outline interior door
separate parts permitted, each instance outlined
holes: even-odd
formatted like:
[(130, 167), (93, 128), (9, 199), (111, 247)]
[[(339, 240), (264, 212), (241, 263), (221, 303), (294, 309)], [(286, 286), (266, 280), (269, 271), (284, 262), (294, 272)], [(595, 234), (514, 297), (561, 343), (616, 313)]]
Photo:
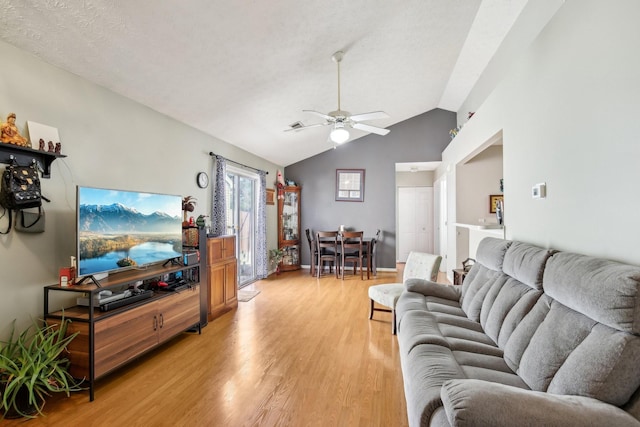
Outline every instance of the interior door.
[(434, 253), (433, 223), (433, 187), (400, 187), (398, 190), (398, 261), (405, 262), (410, 252), (414, 251), (430, 253)]

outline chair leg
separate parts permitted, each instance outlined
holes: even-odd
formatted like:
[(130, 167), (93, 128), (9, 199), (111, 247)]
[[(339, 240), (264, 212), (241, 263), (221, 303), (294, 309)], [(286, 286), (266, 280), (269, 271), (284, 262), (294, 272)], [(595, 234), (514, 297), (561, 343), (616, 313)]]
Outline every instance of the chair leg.
[(373, 317), (374, 309), (374, 300), (372, 299), (370, 299), (370, 306), (369, 319), (370, 321)]
[(392, 310), (392, 334), (395, 335), (396, 335), (397, 331), (396, 320), (396, 313), (395, 306)]

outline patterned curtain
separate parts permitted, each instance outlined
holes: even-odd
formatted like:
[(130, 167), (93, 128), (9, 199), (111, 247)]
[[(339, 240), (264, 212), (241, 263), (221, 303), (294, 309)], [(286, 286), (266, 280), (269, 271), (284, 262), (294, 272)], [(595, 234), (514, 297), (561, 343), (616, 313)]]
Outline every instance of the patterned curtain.
[(226, 225), (226, 193), (225, 189), (226, 167), (226, 160), (223, 156), (216, 155), (215, 168), (215, 174), (214, 172), (215, 181), (212, 190), (212, 201), (211, 224), (212, 229), (211, 232), (214, 236), (218, 236), (225, 235), (227, 230)]
[(256, 249), (256, 273), (259, 280), (267, 277), (268, 273), (267, 237), (266, 224), (266, 171), (258, 171), (260, 179), (260, 191), (258, 199), (257, 213), (258, 217), (257, 216)]

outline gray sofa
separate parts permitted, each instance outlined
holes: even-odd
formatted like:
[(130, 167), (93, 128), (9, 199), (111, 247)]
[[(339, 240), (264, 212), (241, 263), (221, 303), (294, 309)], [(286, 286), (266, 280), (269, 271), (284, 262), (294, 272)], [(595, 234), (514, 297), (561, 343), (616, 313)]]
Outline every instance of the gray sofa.
[(546, 250), (525, 243), (486, 238), (479, 245), (475, 263), (461, 286), (444, 285), (421, 279), (408, 279), (396, 306), (398, 338), (409, 422), (410, 426), (511, 426), (515, 425), (578, 426), (640, 426), (640, 391), (640, 268), (578, 254)]

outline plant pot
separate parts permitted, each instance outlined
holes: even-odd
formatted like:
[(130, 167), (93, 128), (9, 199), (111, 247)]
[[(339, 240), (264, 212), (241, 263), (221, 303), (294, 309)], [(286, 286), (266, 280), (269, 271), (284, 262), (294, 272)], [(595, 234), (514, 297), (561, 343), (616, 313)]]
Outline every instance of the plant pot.
[(42, 407), (44, 402), (37, 406), (29, 403), (29, 393), (27, 387), (21, 387), (16, 394), (16, 398), (14, 404), (5, 411), (4, 416), (7, 419), (14, 419), (33, 416), (38, 413), (38, 409)]

